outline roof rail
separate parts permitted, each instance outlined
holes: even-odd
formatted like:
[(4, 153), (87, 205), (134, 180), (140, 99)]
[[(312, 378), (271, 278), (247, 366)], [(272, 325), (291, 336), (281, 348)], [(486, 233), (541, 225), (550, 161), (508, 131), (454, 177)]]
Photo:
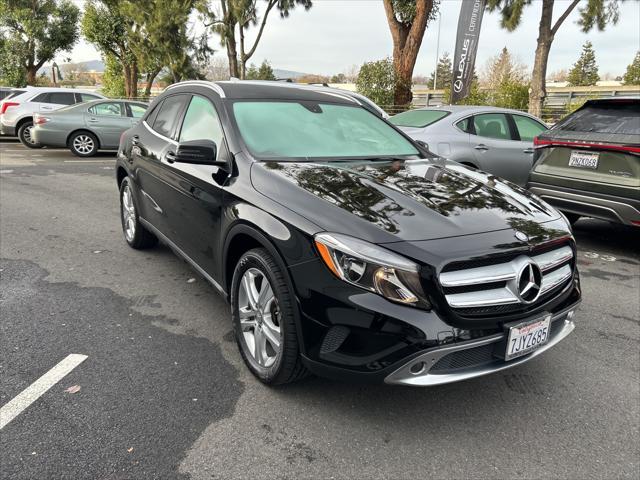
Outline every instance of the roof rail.
[(187, 85), (194, 85), (206, 87), (211, 89), (218, 93), (221, 98), (225, 98), (226, 96), (224, 91), (219, 85), (215, 83), (210, 81), (198, 80), (188, 80), (175, 83), (167, 87), (166, 90), (168, 90), (175, 87)]

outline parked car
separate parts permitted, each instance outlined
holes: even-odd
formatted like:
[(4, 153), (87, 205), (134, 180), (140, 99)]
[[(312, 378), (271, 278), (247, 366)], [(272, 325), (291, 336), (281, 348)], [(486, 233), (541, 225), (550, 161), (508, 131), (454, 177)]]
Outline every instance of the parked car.
[(93, 100), (93, 101), (65, 107), (50, 113), (34, 113), (34, 126), (30, 133), (34, 143), (41, 146), (58, 147), (67, 147), (76, 155), (82, 157), (94, 156), (99, 150), (117, 150), (121, 133), (135, 125), (144, 114), (148, 105), (142, 102), (121, 100)]
[(613, 98), (587, 101), (583, 106), (535, 139), (535, 165), (531, 173), (528, 184), (530, 190), (564, 212), (571, 222), (575, 222), (582, 216), (598, 218), (627, 225), (640, 226), (640, 98)]
[[(4, 103), (12, 98), (25, 92), (25, 89), (19, 89), (4, 87), (0, 88), (0, 112), (2, 112)], [(5, 134), (2, 130), (0, 123), (0, 136), (16, 136), (14, 135), (10, 135), (7, 133)]]
[(15, 89), (11, 87), (0, 87), (0, 101), (4, 100), (7, 97), (13, 93)]
[(33, 113), (40, 113), (51, 112), (64, 106), (104, 98), (103, 96), (94, 92), (65, 88), (33, 87), (27, 87), (23, 93), (13, 96), (9, 99), (2, 102), (0, 109), (0, 132), (4, 135), (17, 136), (24, 145), (31, 148), (40, 148), (38, 144), (34, 143), (31, 137), (31, 130), (33, 126)]
[(475, 169), (480, 169), (521, 185), (525, 184), (533, 164), (533, 139), (548, 128), (541, 120), (524, 112), (493, 107), (471, 106), (445, 106), (422, 108), (408, 111), (392, 116), (389, 120), (415, 139), (426, 143), (432, 151), (444, 157), (458, 162)]
[(288, 383), (311, 372), (335, 378), (427, 386), (472, 378), (524, 363), (561, 341), (574, 329), (573, 316), (581, 297), (574, 242), (568, 222), (558, 211), (511, 183), (436, 156), (347, 95), (268, 83), (187, 81), (173, 85), (163, 92), (137, 125), (123, 134), (115, 168), (121, 203), (121, 219), (125, 241), (136, 250), (153, 246), (159, 239), (168, 244), (230, 301), (235, 338), (249, 370), (266, 384)]

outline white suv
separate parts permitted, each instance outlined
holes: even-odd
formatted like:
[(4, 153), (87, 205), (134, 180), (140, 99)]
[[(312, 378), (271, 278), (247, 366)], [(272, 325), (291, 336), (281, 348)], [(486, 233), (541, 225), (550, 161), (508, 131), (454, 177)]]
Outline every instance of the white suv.
[(38, 144), (34, 143), (31, 137), (31, 130), (33, 126), (33, 113), (52, 111), (68, 105), (104, 98), (104, 96), (90, 91), (65, 88), (25, 87), (24, 92), (0, 102), (0, 134), (5, 135), (17, 136), (24, 145), (31, 148), (40, 148)]

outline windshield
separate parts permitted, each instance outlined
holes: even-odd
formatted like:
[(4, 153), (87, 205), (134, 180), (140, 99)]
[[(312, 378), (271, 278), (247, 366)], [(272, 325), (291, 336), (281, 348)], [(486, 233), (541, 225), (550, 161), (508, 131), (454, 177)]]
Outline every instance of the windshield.
[(391, 117), (388, 121), (398, 126), (421, 128), (423, 128), (440, 120), (450, 114), (450, 112), (441, 110), (408, 110), (410, 111), (403, 112)]
[(302, 159), (325, 158), (360, 158), (410, 156), (419, 155), (418, 150), (405, 138), (382, 120), (362, 107), (343, 105), (308, 102), (282, 101), (236, 101), (233, 106), (233, 111), (241, 136), (253, 155), (263, 159), (274, 159), (291, 158)]

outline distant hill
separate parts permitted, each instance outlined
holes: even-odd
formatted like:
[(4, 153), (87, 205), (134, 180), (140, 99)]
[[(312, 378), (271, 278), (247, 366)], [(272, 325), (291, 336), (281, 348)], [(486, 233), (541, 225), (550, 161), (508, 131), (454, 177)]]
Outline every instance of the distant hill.
[[(89, 60), (91, 61), (79, 62), (70, 62), (79, 66), (83, 70), (88, 72), (92, 71), (99, 72), (104, 72), (105, 67), (104, 63), (100, 60)], [(50, 75), (51, 66), (50, 64), (42, 67), (38, 72), (39, 73), (43, 72), (47, 75)], [(67, 64), (57, 64), (64, 72), (63, 66)]]

